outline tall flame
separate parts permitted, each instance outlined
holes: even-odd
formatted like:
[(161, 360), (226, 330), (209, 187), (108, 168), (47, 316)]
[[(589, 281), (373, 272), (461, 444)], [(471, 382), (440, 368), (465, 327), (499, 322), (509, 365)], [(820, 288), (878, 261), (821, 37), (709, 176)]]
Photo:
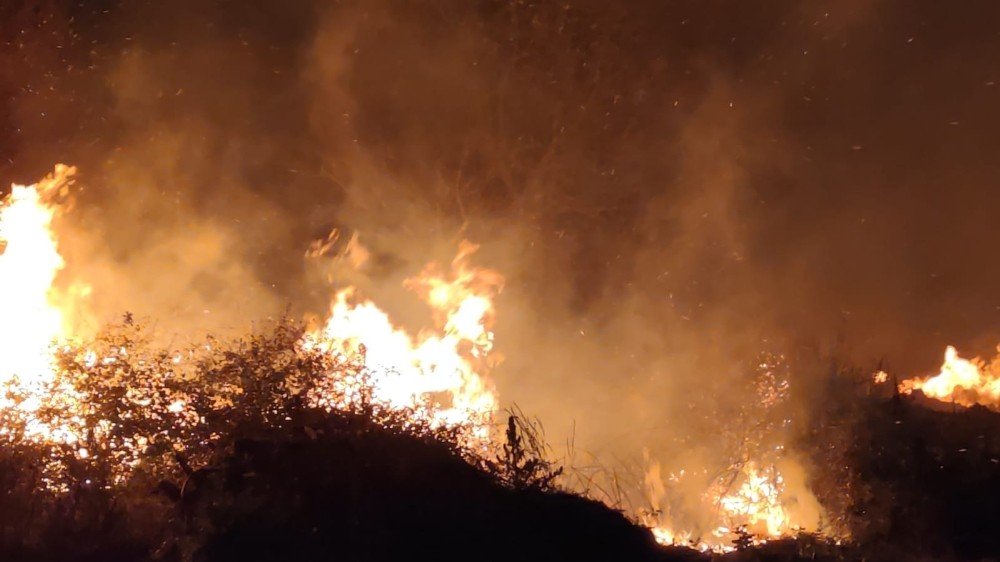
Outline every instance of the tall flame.
[[(7, 385), (14, 384), (29, 397), (17, 405), (23, 410), (30, 411), (39, 407), (38, 387), (53, 377), (53, 343), (65, 336), (65, 317), (53, 300), (53, 284), (58, 273), (65, 266), (51, 225), (58, 212), (57, 202), (71, 183), (75, 168), (59, 164), (53, 173), (34, 185), (13, 185), (10, 194), (0, 207), (0, 238), (4, 245), (0, 260), (0, 310), (4, 311), (0, 325), (0, 383)], [(9, 397), (2, 397), (0, 407), (12, 407)]]
[(964, 406), (982, 405), (995, 410), (1000, 410), (1000, 346), (998, 346), (998, 355), (988, 363), (980, 358), (962, 359), (954, 346), (947, 346), (945, 353), (944, 362), (939, 373), (934, 376), (904, 380), (899, 386), (900, 393), (909, 394), (916, 390), (922, 391), (926, 396), (942, 401), (955, 403)]

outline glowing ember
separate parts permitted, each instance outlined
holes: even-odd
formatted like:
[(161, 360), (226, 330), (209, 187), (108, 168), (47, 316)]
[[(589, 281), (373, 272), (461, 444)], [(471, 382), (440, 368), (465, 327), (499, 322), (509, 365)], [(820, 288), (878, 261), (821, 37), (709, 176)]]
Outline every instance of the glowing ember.
[(968, 360), (961, 358), (954, 347), (948, 345), (940, 373), (930, 377), (916, 378), (903, 381), (899, 386), (900, 393), (909, 394), (916, 390), (920, 390), (927, 396), (938, 400), (955, 403), (964, 406), (982, 405), (1000, 411), (1000, 353), (988, 363), (978, 357)]
[(727, 517), (738, 525), (744, 526), (754, 534), (778, 537), (791, 530), (789, 517), (780, 500), (784, 485), (783, 477), (774, 469), (760, 470), (752, 463), (748, 463), (742, 472), (743, 482), (735, 492), (719, 497), (718, 502)]
[[(797, 522), (784, 505), (787, 500), (785, 480), (775, 466), (761, 467), (749, 461), (737, 473), (735, 477), (717, 481), (702, 497), (703, 513), (714, 513), (711, 529), (708, 533), (699, 534), (692, 530), (680, 530), (670, 522), (669, 514), (663, 512), (660, 500), (665, 494), (660, 465), (654, 462), (647, 472), (646, 483), (654, 511), (645, 515), (642, 520), (651, 530), (656, 540), (662, 544), (691, 546), (703, 551), (728, 552), (734, 549), (733, 542), (740, 531), (751, 537), (754, 544), (762, 544), (769, 539), (789, 535), (805, 526), (801, 522)], [(683, 478), (683, 474), (670, 474), (669, 482), (677, 483)]]
[(746, 417), (737, 421), (760, 429), (756, 434), (740, 433), (738, 451), (726, 466), (697, 465), (665, 471), (659, 463), (646, 458), (645, 492), (650, 511), (640, 514), (640, 521), (651, 529), (655, 539), (662, 544), (687, 546), (719, 553), (733, 551), (738, 543), (762, 544), (772, 539), (793, 535), (802, 530), (819, 531), (822, 523), (822, 509), (808, 485), (805, 466), (783, 444), (781, 429), (786, 422), (781, 406), (791, 397), (789, 365), (784, 355), (763, 351), (753, 366), (756, 403), (748, 407)]

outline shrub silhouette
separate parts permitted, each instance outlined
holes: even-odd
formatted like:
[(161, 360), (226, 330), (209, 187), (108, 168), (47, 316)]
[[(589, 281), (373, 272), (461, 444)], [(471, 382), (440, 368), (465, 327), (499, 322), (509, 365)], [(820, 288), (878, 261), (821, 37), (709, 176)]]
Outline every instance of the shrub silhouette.
[[(302, 326), (282, 319), (265, 331), (229, 342), (212, 339), (178, 352), (159, 351), (130, 317), (85, 346), (60, 348), (58, 373), (46, 389), (54, 398), (31, 415), (12, 407), (0, 411), (0, 560), (8, 561), (213, 562), (272, 560), (709, 560), (711, 556), (688, 548), (656, 546), (649, 531), (600, 503), (557, 489), (562, 468), (549, 461), (541, 427), (517, 411), (509, 411), (495, 448), (486, 450), (468, 447), (469, 427), (435, 427), (414, 411), (388, 408), (373, 398), (363, 356), (346, 359), (301, 348)], [(917, 559), (927, 553), (960, 559), (996, 556), (999, 514), (993, 498), (1000, 487), (999, 444), (990, 437), (1000, 423), (1000, 415), (978, 408), (946, 413), (923, 407), (914, 399), (860, 392), (860, 377), (852, 385), (833, 379), (816, 428), (799, 448), (814, 455), (826, 491), (825, 504), (843, 503), (842, 522), (857, 540), (842, 546), (808, 534), (756, 546), (744, 535), (725, 560), (792, 560)], [(80, 440), (71, 444), (32, 439), (33, 422), (72, 429)], [(15, 384), (3, 390), (13, 402), (27, 398)]]

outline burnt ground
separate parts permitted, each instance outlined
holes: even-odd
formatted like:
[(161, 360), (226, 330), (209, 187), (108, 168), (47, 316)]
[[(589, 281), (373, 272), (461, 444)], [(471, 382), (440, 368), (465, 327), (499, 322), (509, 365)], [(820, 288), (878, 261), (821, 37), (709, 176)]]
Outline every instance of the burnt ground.
[[(202, 562), (354, 560), (707, 560), (712, 557), (690, 549), (658, 547), (647, 530), (632, 524), (625, 516), (594, 501), (550, 489), (530, 479), (511, 487), (510, 466), (469, 463), (448, 439), (376, 425), (354, 414), (319, 415), (314, 412), (283, 428), (247, 431), (208, 467), (192, 471), (178, 481), (140, 484), (114, 495), (81, 486), (53, 505), (18, 496), (17, 479), (33, 466), (5, 456), (2, 474), (8, 501), (0, 505), (3, 528), (0, 556), (3, 560), (170, 561), (189, 556)], [(995, 435), (1000, 416), (981, 408), (938, 411), (907, 398), (871, 399), (855, 409), (850, 480), (850, 525), (858, 544), (837, 546), (812, 535), (780, 541), (723, 556), (723, 560), (815, 560), (996, 559), (1000, 552), (1000, 468)], [(33, 518), (31, 533), (19, 525)]]

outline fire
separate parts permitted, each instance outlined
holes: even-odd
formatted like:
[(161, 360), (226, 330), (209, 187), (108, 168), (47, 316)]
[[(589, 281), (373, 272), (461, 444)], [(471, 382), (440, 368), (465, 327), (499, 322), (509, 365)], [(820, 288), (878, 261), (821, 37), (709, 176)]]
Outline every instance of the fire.
[(905, 394), (910, 394), (915, 390), (920, 390), (928, 397), (969, 407), (978, 404), (996, 410), (1000, 410), (1000, 353), (988, 363), (980, 358), (966, 359), (960, 357), (955, 347), (948, 346), (945, 353), (944, 362), (939, 373), (933, 376), (906, 380), (899, 384), (899, 391)]
[[(493, 334), (489, 329), (494, 313), (493, 297), (502, 289), (503, 278), (494, 271), (469, 267), (468, 258), (478, 247), (466, 241), (453, 261), (450, 274), (444, 274), (433, 264), (418, 276), (406, 281), (406, 286), (418, 294), (433, 310), (438, 330), (414, 336), (394, 324), (386, 313), (371, 301), (357, 298), (356, 291), (350, 288), (338, 292), (332, 304), (329, 317), (321, 328), (308, 335), (303, 344), (309, 348), (319, 348), (342, 357), (342, 362), (360, 364), (366, 377), (366, 385), (372, 400), (396, 410), (409, 409), (435, 426), (475, 426), (475, 440), (481, 445), (488, 444), (489, 432), (486, 424), (499, 405), (491, 384), (481, 372), (488, 366), (486, 359), (493, 347)], [(341, 407), (345, 404), (329, 404), (324, 394), (317, 394), (314, 402), (325, 407)]]
[[(53, 285), (64, 264), (52, 222), (60, 214), (75, 168), (59, 165), (54, 173), (32, 186), (15, 185), (0, 209), (0, 238), (4, 245), (0, 260), (0, 377), (0, 437), (46, 445), (70, 445), (79, 460), (110, 456), (121, 469), (114, 479), (121, 482), (138, 463), (153, 439), (170, 439), (206, 422), (189, 391), (176, 389), (179, 380), (197, 380), (199, 366), (212, 365), (210, 345), (202, 356), (170, 351), (132, 356), (126, 346), (101, 344), (91, 348), (77, 343), (68, 327), (73, 303), (60, 302)], [(493, 271), (471, 267), (468, 259), (478, 248), (464, 242), (447, 272), (432, 264), (405, 284), (431, 307), (435, 329), (412, 335), (397, 325), (373, 302), (359, 298), (353, 287), (336, 292), (327, 322), (302, 337), (296, 349), (304, 359), (318, 352), (329, 359), (329, 372), (306, 394), (310, 405), (329, 409), (350, 407), (366, 400), (436, 427), (459, 428), (467, 445), (487, 447), (491, 440), (489, 422), (498, 405), (497, 396), (484, 374), (493, 345), (494, 298), (502, 288), (503, 278)], [(91, 393), (122, 383), (122, 376), (141, 371), (143, 376), (128, 382), (117, 408), (140, 408), (124, 425), (134, 424), (136, 414), (173, 426), (157, 435), (123, 433), (123, 422), (97, 417)], [(233, 404), (227, 397), (238, 389), (206, 383), (200, 391), (216, 411)], [(176, 441), (169, 445), (176, 451), (185, 447)], [(290, 395), (298, 391), (293, 384), (285, 388)]]
[(4, 312), (5, 321), (0, 323), (0, 380), (6, 382), (16, 377), (24, 384), (51, 376), (52, 367), (51, 344), (63, 336), (63, 315), (52, 299), (52, 286), (57, 274), (65, 266), (52, 227), (52, 222), (58, 210), (52, 201), (70, 182), (75, 169), (59, 165), (53, 174), (34, 185), (13, 185), (10, 194), (0, 209), (0, 238), (4, 243), (3, 252), (0, 256), (0, 307)]
[(780, 496), (784, 488), (783, 476), (775, 470), (758, 469), (754, 463), (748, 463), (742, 474), (744, 480), (737, 490), (719, 498), (718, 503), (727, 518), (761, 536), (778, 537), (791, 530), (790, 518), (782, 504)]
[[(761, 544), (770, 539), (785, 536), (805, 527), (785, 505), (788, 500), (785, 479), (775, 466), (761, 466), (751, 461), (740, 468), (734, 476), (717, 480), (701, 497), (702, 512), (713, 513), (708, 533), (699, 533), (690, 529), (680, 529), (670, 519), (670, 514), (663, 511), (662, 500), (668, 493), (662, 481), (660, 463), (653, 463), (646, 473), (646, 486), (654, 510), (643, 517), (643, 521), (651, 530), (656, 540), (662, 544), (691, 546), (703, 551), (726, 552), (734, 550), (733, 541), (741, 531), (751, 537), (754, 544)], [(668, 481), (676, 485), (686, 476), (683, 471), (669, 474)]]
[(727, 552), (735, 549), (737, 543), (759, 544), (803, 531), (820, 531), (822, 524), (822, 509), (808, 482), (806, 465), (784, 445), (787, 439), (782, 429), (788, 422), (786, 409), (782, 407), (791, 397), (790, 365), (783, 354), (764, 351), (752, 366), (756, 402), (747, 405), (740, 416), (732, 421), (754, 429), (737, 433), (736, 452), (727, 458), (711, 460), (694, 457), (668, 471), (646, 454), (645, 492), (648, 504), (652, 509), (640, 516), (640, 521), (650, 528), (656, 540), (663, 544), (690, 546), (703, 551)]
[(59, 201), (67, 195), (76, 168), (59, 164), (51, 174), (34, 185), (12, 185), (11, 192), (0, 207), (0, 238), (4, 245), (0, 260), (0, 307), (3, 311), (3, 318), (0, 322), (0, 383), (7, 391), (0, 400), (0, 409), (16, 409), (29, 418), (27, 425), (29, 435), (51, 439), (72, 440), (72, 436), (30, 420), (31, 414), (39, 408), (46, 397), (42, 387), (54, 377), (54, 345), (67, 337), (65, 314), (55, 302), (53, 284), (64, 264), (53, 229), (53, 221), (60, 212)]
[[(64, 264), (53, 226), (75, 168), (59, 165), (54, 173), (33, 186), (15, 185), (0, 209), (0, 305), (5, 313), (0, 322), (0, 414), (22, 426), (20, 434), (3, 424), (0, 435), (11, 440), (19, 435), (36, 443), (69, 445), (78, 460), (112, 459), (119, 470), (113, 481), (121, 482), (141, 463), (148, 446), (188, 434), (205, 424), (204, 408), (223, 412), (241, 390), (224, 381), (195, 389), (177, 381), (198, 380), (198, 369), (212, 362), (200, 362), (196, 353), (171, 351), (134, 355), (123, 346), (88, 347), (55, 344), (73, 340), (67, 327), (71, 308), (60, 308), (53, 285)], [(505, 281), (497, 272), (469, 265), (477, 246), (464, 241), (449, 268), (431, 264), (404, 284), (429, 307), (434, 328), (412, 334), (391, 319), (385, 311), (351, 287), (335, 292), (325, 322), (293, 340), (293, 354), (318, 354), (328, 360), (317, 384), (303, 393), (309, 405), (330, 410), (375, 404), (436, 428), (458, 429), (464, 445), (486, 452), (494, 443), (490, 422), (500, 403), (487, 373), (493, 364), (495, 300)], [(698, 488), (701, 514), (713, 514), (685, 531), (670, 518), (669, 488), (686, 477), (683, 470), (663, 480), (659, 464), (653, 463), (645, 479), (654, 512), (643, 519), (661, 543), (692, 545), (703, 550), (727, 551), (739, 535), (751, 535), (758, 543), (813, 525), (788, 508), (798, 497), (811, 496), (803, 483), (787, 477), (788, 464), (744, 460), (738, 467)], [(911, 383), (935, 397), (972, 389), (996, 403), (1000, 394), (998, 359), (988, 373), (982, 362), (961, 360), (950, 347), (944, 370), (938, 377)], [(130, 380), (118, 405), (170, 428), (149, 434), (123, 428), (136, 422), (97, 417), (86, 386), (74, 386), (83, 379), (96, 388), (112, 387), (120, 374), (138, 369), (142, 376)], [(788, 384), (767, 361), (757, 387), (762, 407), (769, 410), (788, 396)], [(185, 447), (204, 447), (206, 442), (184, 444), (174, 440), (168, 448), (196, 455)], [(68, 353), (75, 354), (61, 371), (56, 362)], [(300, 391), (291, 384), (284, 389), (291, 393)]]

